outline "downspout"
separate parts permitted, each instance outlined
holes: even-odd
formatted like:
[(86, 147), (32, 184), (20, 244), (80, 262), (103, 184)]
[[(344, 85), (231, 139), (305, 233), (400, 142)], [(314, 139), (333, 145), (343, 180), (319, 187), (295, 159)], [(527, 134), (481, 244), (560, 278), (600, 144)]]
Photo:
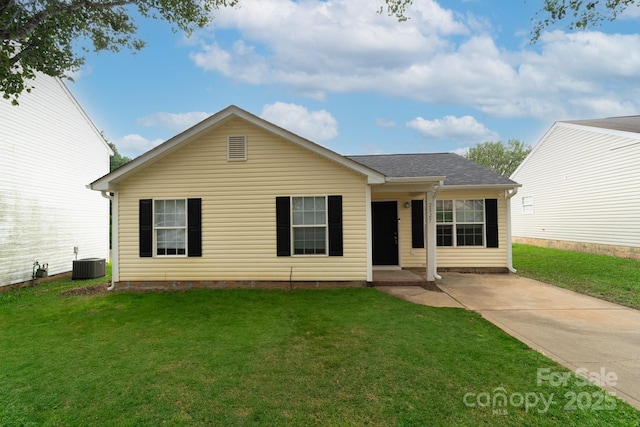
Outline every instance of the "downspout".
[(510, 273), (516, 274), (517, 270), (513, 268), (512, 249), (511, 219), (511, 198), (515, 196), (518, 192), (518, 187), (515, 187), (513, 190), (505, 192), (506, 199), (507, 221), (507, 268)]
[[(106, 191), (101, 191), (101, 196), (111, 201), (112, 204), (113, 202), (113, 197), (110, 192)], [(112, 275), (112, 282), (110, 286), (108, 288), (107, 286), (107, 291), (111, 291), (114, 290), (115, 286), (115, 282), (113, 279), (113, 273)], [(112, 234), (114, 232), (113, 228), (112, 230)]]

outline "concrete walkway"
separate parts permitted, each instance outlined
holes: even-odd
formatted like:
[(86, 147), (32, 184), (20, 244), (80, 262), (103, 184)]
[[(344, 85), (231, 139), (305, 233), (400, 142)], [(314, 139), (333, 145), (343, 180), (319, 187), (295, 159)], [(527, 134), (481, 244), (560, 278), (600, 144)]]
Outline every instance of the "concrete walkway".
[(600, 379), (607, 384), (598, 384), (640, 410), (640, 311), (632, 309), (512, 274), (495, 275), (444, 273), (438, 285), (446, 296), (432, 297), (438, 293), (411, 286), (381, 290), (415, 303), (438, 306), (459, 306), (478, 312), (486, 319), (516, 338), (573, 371), (580, 370), (590, 375), (595, 382)]

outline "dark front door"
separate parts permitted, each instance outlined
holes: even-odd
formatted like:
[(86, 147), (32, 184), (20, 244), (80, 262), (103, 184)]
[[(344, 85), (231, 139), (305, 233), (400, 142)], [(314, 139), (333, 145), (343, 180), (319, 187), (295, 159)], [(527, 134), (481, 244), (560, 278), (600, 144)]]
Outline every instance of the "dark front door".
[(398, 221), (397, 202), (393, 201), (389, 202), (372, 202), (372, 229), (373, 250), (372, 257), (373, 265), (391, 265), (395, 266), (399, 265), (398, 242)]

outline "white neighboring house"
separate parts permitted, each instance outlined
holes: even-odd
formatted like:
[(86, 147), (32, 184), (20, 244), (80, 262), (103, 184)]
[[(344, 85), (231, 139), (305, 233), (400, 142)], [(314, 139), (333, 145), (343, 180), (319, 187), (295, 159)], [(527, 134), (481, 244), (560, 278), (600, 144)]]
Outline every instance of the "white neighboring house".
[(640, 116), (629, 116), (590, 120), (556, 122), (546, 133), (510, 178), (522, 184), (517, 197), (512, 200), (511, 211), (513, 242), (603, 254), (640, 260)]
[(109, 201), (100, 194), (85, 188), (87, 184), (109, 172), (109, 161), (113, 152), (89, 118), (60, 79), (38, 74), (32, 92), (21, 94), (18, 107), (0, 97), (0, 287), (31, 280), (36, 260), (40, 265), (48, 264), (48, 276), (71, 271), (75, 258), (109, 258)]

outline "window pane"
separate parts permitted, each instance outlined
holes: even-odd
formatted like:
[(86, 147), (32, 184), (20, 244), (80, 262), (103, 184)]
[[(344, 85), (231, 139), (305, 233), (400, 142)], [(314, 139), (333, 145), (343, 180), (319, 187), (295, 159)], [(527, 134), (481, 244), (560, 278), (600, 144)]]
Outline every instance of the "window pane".
[(294, 238), (294, 254), (325, 254), (325, 227), (307, 227), (305, 228), (294, 228), (293, 232)]
[(303, 220), (303, 224), (308, 225), (313, 225), (315, 221), (315, 215), (313, 211), (305, 211), (304, 213)]
[(157, 255), (184, 255), (186, 246), (186, 234), (184, 229), (160, 229), (156, 230), (157, 246)]
[(483, 200), (457, 200), (456, 203), (456, 222), (469, 223), (479, 223), (483, 222)]
[(456, 242), (457, 246), (483, 246), (483, 225), (470, 225), (466, 224), (464, 225), (456, 225)]
[(182, 227), (186, 226), (186, 204), (185, 200), (155, 200), (155, 227)]
[(186, 226), (186, 200), (177, 200), (176, 203), (176, 213), (175, 222), (176, 226), (180, 226), (182, 227)]
[(322, 225), (326, 224), (326, 207), (325, 209), (326, 202), (324, 197), (293, 197), (293, 225)]
[(436, 236), (437, 246), (453, 246), (453, 225), (437, 225), (437, 234)]
[(453, 200), (436, 200), (436, 223), (442, 223), (453, 222)]

